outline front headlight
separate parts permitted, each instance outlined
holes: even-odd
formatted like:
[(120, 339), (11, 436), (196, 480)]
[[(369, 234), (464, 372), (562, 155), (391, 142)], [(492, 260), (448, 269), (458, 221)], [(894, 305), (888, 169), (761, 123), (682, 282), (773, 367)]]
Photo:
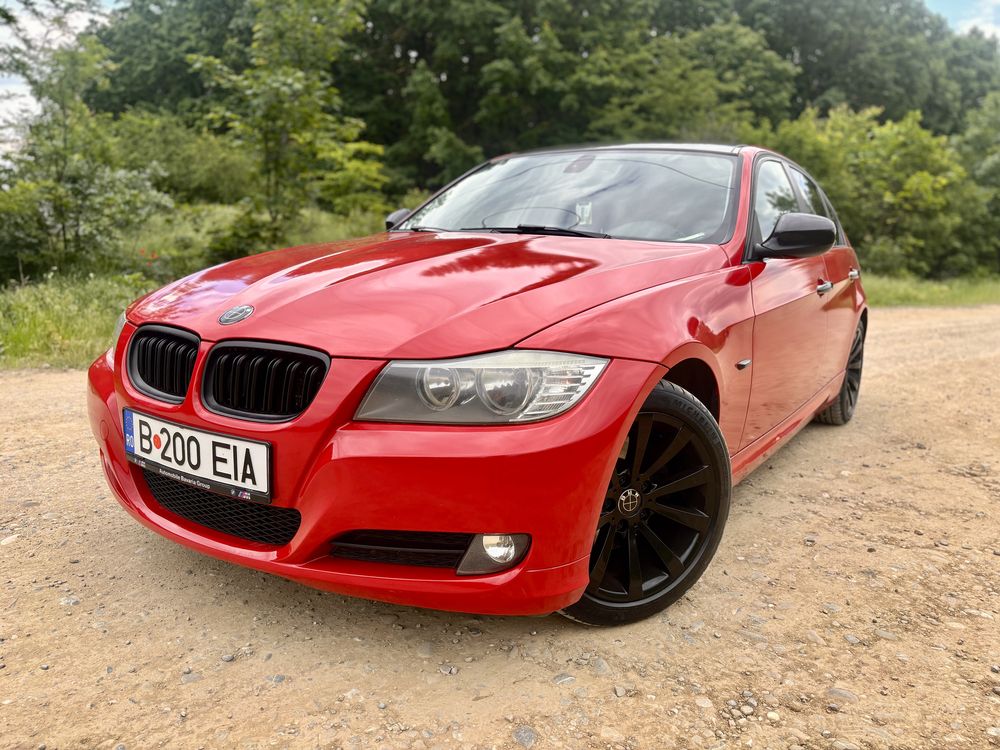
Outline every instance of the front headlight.
[(564, 412), (578, 402), (594, 383), (609, 361), (595, 357), (546, 351), (512, 350), (457, 359), (425, 361), (392, 361), (383, 369), (363, 401), (355, 418), (360, 421), (411, 422), (450, 424), (496, 424), (532, 422), (549, 418)]
[(111, 341), (111, 347), (113, 350), (116, 346), (126, 322), (126, 317), (124, 311), (119, 317), (115, 325), (115, 327)]

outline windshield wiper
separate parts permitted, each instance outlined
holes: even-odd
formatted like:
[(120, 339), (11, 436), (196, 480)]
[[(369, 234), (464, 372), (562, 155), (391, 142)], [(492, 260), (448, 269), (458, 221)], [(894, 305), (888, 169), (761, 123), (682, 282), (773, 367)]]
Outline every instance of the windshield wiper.
[(460, 231), (487, 231), (501, 233), (526, 234), (538, 234), (598, 238), (611, 238), (608, 234), (554, 226), (520, 224), (513, 227), (508, 226), (486, 227), (470, 227), (464, 228)]
[(427, 232), (441, 232), (456, 231), (454, 230), (438, 227), (428, 226), (424, 226), (416, 226), (404, 228), (398, 228), (394, 227), (391, 231), (404, 231)]

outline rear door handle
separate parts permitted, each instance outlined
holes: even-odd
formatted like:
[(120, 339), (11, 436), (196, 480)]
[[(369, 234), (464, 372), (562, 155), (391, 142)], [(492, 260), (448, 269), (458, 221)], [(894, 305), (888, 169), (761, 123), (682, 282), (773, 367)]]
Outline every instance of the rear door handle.
[(816, 292), (821, 296), (828, 292), (832, 290), (834, 285), (831, 281), (821, 281), (816, 288)]
[(848, 275), (848, 279), (852, 281), (856, 280), (860, 278), (860, 273), (859, 269), (855, 268), (850, 268)]

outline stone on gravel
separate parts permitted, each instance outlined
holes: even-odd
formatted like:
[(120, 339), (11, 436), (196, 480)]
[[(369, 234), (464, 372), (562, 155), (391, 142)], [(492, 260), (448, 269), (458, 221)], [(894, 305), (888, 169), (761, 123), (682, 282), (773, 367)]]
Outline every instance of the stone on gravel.
[(774, 711), (770, 711), (766, 713), (766, 717), (770, 722), (774, 723), (780, 721), (780, 715)]
[(696, 705), (704, 709), (711, 709), (713, 705), (712, 701), (706, 696), (696, 696), (695, 701)]
[(620, 686), (615, 686), (613, 690), (615, 696), (620, 698), (627, 695), (627, 691), (624, 687)]
[(806, 632), (806, 639), (818, 645), (822, 646), (826, 646), (826, 641), (814, 630), (810, 630)]
[(536, 743), (538, 736), (535, 730), (531, 727), (527, 725), (518, 725), (513, 732), (513, 738), (519, 745), (525, 748), (530, 748)]
[(225, 654), (221, 656), (221, 661), (228, 663), (232, 662), (235, 660), (235, 656), (232, 654)]
[(894, 633), (890, 631), (882, 629), (875, 629), (875, 635), (885, 640), (889, 640), (893, 641), (898, 640), (898, 636)]
[(853, 703), (857, 703), (859, 699), (857, 695), (850, 691), (843, 688), (832, 687), (826, 690), (826, 696), (831, 699)]
[(567, 673), (560, 673), (553, 678), (554, 684), (559, 685), (567, 684), (571, 683), (575, 681), (575, 677)]
[(836, 750), (860, 750), (860, 748), (855, 744), (846, 740), (838, 739), (833, 742), (832, 747)]

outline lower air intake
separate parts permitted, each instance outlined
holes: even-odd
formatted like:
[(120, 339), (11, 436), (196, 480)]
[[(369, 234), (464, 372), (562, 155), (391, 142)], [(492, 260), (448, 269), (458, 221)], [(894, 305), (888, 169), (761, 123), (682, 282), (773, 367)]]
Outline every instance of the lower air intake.
[(333, 540), (330, 554), (334, 557), (369, 562), (414, 566), (445, 568), (457, 568), (473, 538), (472, 534), (437, 532), (415, 532), (368, 530), (347, 532)]
[(298, 530), (301, 520), (300, 514), (296, 509), (249, 502), (198, 489), (148, 470), (143, 470), (143, 476), (154, 499), (163, 508), (189, 521), (216, 531), (265, 545), (282, 546), (290, 542)]

